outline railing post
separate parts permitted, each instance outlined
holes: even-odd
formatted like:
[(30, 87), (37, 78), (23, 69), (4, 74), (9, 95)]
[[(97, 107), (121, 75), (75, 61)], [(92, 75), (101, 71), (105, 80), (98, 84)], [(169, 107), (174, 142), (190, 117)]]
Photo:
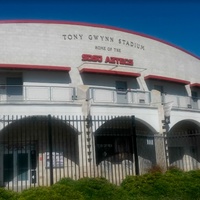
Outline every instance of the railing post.
[(136, 131), (135, 122), (135, 116), (131, 116), (131, 126), (133, 127), (131, 127), (133, 139), (133, 148), (134, 152), (135, 166), (135, 174), (138, 175), (139, 175), (139, 163), (138, 158), (137, 143)]
[(149, 99), (148, 104), (151, 104), (152, 103), (151, 92), (148, 92), (148, 97)]
[(52, 128), (51, 115), (48, 115), (48, 137), (49, 149), (49, 153), (50, 169), (50, 185), (53, 185), (53, 162), (52, 153), (53, 155), (52, 150)]
[(26, 93), (26, 86), (22, 86), (23, 88), (23, 101), (26, 101), (27, 100)]
[(49, 90), (49, 100), (52, 101), (52, 90), (51, 92), (52, 88), (50, 85)]

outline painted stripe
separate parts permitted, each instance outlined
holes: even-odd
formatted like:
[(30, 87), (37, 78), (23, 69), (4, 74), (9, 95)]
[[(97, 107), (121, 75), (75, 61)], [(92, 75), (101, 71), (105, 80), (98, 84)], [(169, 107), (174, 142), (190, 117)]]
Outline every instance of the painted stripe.
[(160, 76), (154, 75), (149, 75), (144, 77), (145, 80), (152, 79), (157, 80), (161, 80), (170, 82), (184, 84), (185, 85), (190, 84), (190, 82), (185, 80), (177, 79), (169, 77)]
[(33, 65), (17, 64), (0, 64), (0, 69), (16, 69), (14, 70), (18, 69), (33, 70), (46, 70), (61, 71), (68, 71), (68, 73), (71, 69), (72, 68), (65, 66), (67, 67), (59, 66), (54, 66), (38, 65)]
[(101, 74), (116, 75), (125, 76), (138, 77), (142, 75), (140, 73), (126, 72), (123, 71), (109, 70), (96, 69), (90, 68), (82, 68), (80, 71), (80, 73), (90, 73)]
[(200, 83), (192, 83), (194, 84), (190, 84), (190, 87), (200, 87)]

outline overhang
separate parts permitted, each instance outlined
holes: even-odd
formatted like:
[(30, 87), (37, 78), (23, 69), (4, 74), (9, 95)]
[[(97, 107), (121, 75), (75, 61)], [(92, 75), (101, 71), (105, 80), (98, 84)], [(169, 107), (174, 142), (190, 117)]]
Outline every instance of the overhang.
[(190, 87), (199, 87), (200, 89), (200, 83), (194, 83), (190, 84)]
[(154, 75), (148, 75), (143, 78), (146, 80), (152, 80), (150, 79), (155, 80), (159, 80), (166, 81), (170, 82), (175, 83), (186, 85), (190, 84), (190, 82), (185, 80), (179, 79), (169, 77)]
[(65, 71), (69, 72), (71, 69), (70, 67), (60, 66), (40, 65), (34, 65), (18, 64), (0, 64), (0, 69), (21, 70), (43, 70), (58, 71)]
[(121, 76), (134, 77), (138, 77), (142, 74), (139, 73), (126, 71), (120, 71), (108, 69), (109, 70), (105, 69), (98, 69), (83, 67), (85, 68), (79, 69), (80, 74), (81, 73), (89, 73), (98, 74), (117, 75)]

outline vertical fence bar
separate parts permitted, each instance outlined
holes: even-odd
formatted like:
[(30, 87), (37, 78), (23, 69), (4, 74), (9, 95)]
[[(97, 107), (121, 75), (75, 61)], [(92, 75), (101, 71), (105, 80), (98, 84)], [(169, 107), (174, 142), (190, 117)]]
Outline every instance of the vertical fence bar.
[[(69, 177), (75, 179), (85, 176), (89, 177), (96, 176), (103, 176), (113, 183), (118, 184), (127, 174), (131, 175), (133, 170), (132, 158), (135, 157), (135, 175), (143, 174), (145, 168), (149, 162), (145, 164), (146, 160), (155, 163), (156, 156), (152, 146), (145, 146), (157, 143), (154, 141), (164, 139), (168, 149), (164, 152), (169, 156), (170, 165), (176, 165), (184, 170), (192, 170), (198, 168), (199, 164), (199, 156), (200, 152), (199, 148), (200, 136), (199, 130), (184, 131), (167, 134), (169, 132), (167, 127), (164, 136), (155, 136), (147, 134), (145, 136), (146, 131), (136, 133), (135, 116), (128, 117), (98, 116), (83, 118), (76, 116), (61, 118), (49, 115), (40, 117), (7, 116), (2, 119), (3, 127), (1, 141), (3, 145), (2, 150), (2, 181), (8, 189), (21, 191), (29, 187), (40, 185), (51, 185), (63, 177)], [(17, 156), (24, 154), (34, 153), (34, 157), (30, 156), (29, 162), (30, 168), (30, 175), (37, 173), (37, 177), (34, 181), (30, 179), (30, 183), (23, 179), (25, 175), (17, 173), (20, 176), (15, 176), (17, 168), (7, 165), (5, 161), (9, 159), (16, 163)], [(132, 137), (132, 144), (130, 143), (132, 151), (127, 147), (126, 152), (124, 149), (126, 144), (121, 151), (109, 152), (108, 149), (115, 148), (116, 139), (124, 139), (129, 142)], [(54, 168), (62, 166), (54, 163), (56, 154), (60, 159), (64, 156), (63, 173), (61, 168)], [(49, 151), (49, 164), (47, 167), (47, 157), (45, 161), (42, 156)], [(98, 147), (100, 147), (108, 156), (100, 156)], [(80, 144), (77, 140), (79, 135), (75, 135), (76, 129), (80, 131), (81, 135), (79, 136)], [(132, 157), (124, 157), (123, 153), (133, 153)], [(6, 173), (11, 174), (8, 178)], [(89, 163), (88, 159), (93, 159)], [(122, 153), (117, 155), (113, 153)], [(85, 151), (81, 150), (85, 147)], [(78, 152), (78, 145), (80, 145)], [(162, 147), (158, 149), (163, 149), (163, 145)], [(36, 156), (38, 153), (38, 159)]]
[[(73, 180), (74, 178), (74, 170), (73, 172), (74, 168), (74, 155), (73, 151), (74, 153), (73, 148), (73, 130), (71, 129), (69, 130), (69, 134), (66, 139), (67, 140), (69, 140), (69, 144), (68, 142), (69, 148), (68, 147), (69, 153), (70, 156), (71, 154), (71, 159), (69, 156), (68, 158), (69, 166), (68, 164), (69, 168), (69, 175)], [(70, 116), (69, 119), (68, 123), (72, 125), (73, 128), (73, 122), (74, 118), (73, 117), (75, 116)]]
[(52, 149), (52, 128), (51, 115), (48, 115), (48, 137), (49, 149), (49, 153), (50, 169), (50, 185), (53, 185), (53, 164)]
[(134, 152), (135, 164), (135, 174), (138, 175), (139, 175), (139, 165), (138, 156), (137, 145), (137, 141), (135, 127), (135, 116), (131, 116), (131, 121), (132, 125), (131, 123), (131, 128), (133, 139), (133, 148)]

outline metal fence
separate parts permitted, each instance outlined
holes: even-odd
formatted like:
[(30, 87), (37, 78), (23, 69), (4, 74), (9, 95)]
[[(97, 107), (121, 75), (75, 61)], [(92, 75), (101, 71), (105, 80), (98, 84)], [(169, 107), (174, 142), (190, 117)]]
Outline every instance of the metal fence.
[(109, 88), (102, 88), (94, 87), (90, 87), (87, 94), (87, 99), (93, 99), (91, 100), (95, 103), (109, 103), (114, 104), (118, 103), (133, 104), (144, 104), (149, 105), (151, 101), (150, 96), (150, 92), (144, 91), (135, 90), (131, 89), (123, 91), (118, 90)]
[(0, 101), (1, 103), (12, 102), (73, 102), (77, 97), (76, 91), (75, 87), (57, 86), (47, 86), (19, 85), (0, 85)]
[[(197, 168), (199, 165), (199, 150), (200, 134), (191, 135), (176, 137), (169, 136), (165, 137), (158, 134), (154, 134), (149, 130), (141, 130), (141, 127), (137, 127), (134, 116), (109, 117), (95, 116), (91, 117), (73, 116), (52, 116), (2, 116), (0, 123), (0, 185), (9, 189), (20, 191), (26, 188), (38, 186), (51, 185), (57, 182), (62, 178), (67, 177), (77, 180), (83, 177), (105, 177), (111, 182), (119, 185), (127, 175), (144, 174), (153, 166), (157, 164), (166, 167), (166, 163), (169, 165), (176, 165), (186, 170)], [(189, 147), (190, 151), (187, 151)]]
[(166, 94), (163, 94), (163, 101), (165, 102), (169, 102), (173, 101), (173, 107), (175, 108), (179, 108), (196, 109), (200, 109), (200, 98), (188, 96), (182, 96)]
[(175, 166), (185, 171), (200, 169), (200, 132), (197, 130), (190, 131), (186, 130), (186, 131), (177, 132), (168, 134), (167, 139), (166, 137), (167, 142), (168, 156), (167, 162), (168, 160), (168, 166)]

